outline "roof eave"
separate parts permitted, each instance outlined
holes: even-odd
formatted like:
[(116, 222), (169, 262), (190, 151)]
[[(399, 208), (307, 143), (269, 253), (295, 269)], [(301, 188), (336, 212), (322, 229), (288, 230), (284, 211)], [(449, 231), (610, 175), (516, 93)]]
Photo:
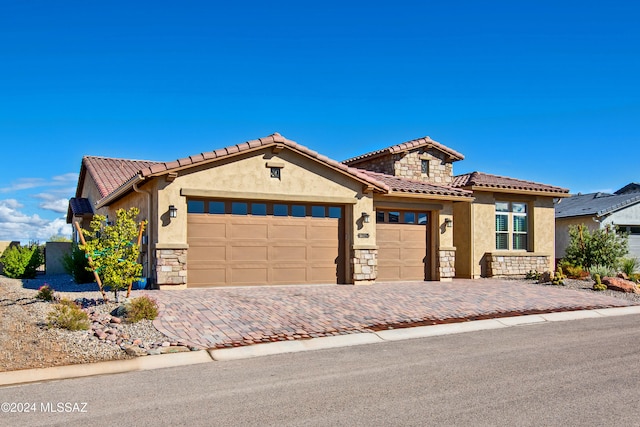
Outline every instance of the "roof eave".
[(391, 197), (397, 197), (427, 199), (434, 200), (452, 201), (456, 201), (473, 202), (476, 198), (472, 196), (466, 196), (444, 195), (423, 193), (411, 192), (395, 191), (391, 190), (385, 195)]
[(531, 195), (535, 195), (551, 197), (558, 198), (565, 198), (570, 197), (569, 193), (560, 192), (544, 191), (536, 190), (516, 189), (512, 189), (496, 187), (482, 186), (477, 186), (473, 185), (468, 187), (462, 187), (466, 189), (468, 188), (473, 191), (477, 191), (492, 192), (514, 194)]
[(99, 209), (110, 204), (124, 196), (129, 192), (134, 190), (134, 185), (140, 183), (146, 179), (139, 173), (133, 177), (119, 187), (114, 191), (105, 197), (97, 201), (95, 207)]

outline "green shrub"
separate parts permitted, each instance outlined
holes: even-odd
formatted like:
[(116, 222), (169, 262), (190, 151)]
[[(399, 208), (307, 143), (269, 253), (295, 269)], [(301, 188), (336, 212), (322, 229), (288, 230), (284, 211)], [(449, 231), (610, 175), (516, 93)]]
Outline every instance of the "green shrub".
[(142, 296), (140, 297), (134, 298), (127, 302), (125, 306), (125, 317), (128, 322), (134, 323), (144, 319), (153, 320), (158, 316), (158, 309), (157, 302), (153, 299), (147, 296)]
[(558, 267), (551, 281), (552, 284), (557, 286), (564, 285), (564, 281), (566, 278), (561, 267)]
[(53, 301), (54, 299), (54, 289), (49, 286), (49, 285), (45, 283), (44, 285), (40, 287), (36, 296), (39, 299), (41, 299), (45, 301)]
[(635, 273), (638, 267), (638, 260), (635, 258), (623, 258), (620, 264), (622, 272), (623, 272), (629, 277)]
[(73, 277), (76, 284), (91, 283), (95, 281), (95, 277), (93, 272), (89, 271), (89, 264), (85, 252), (80, 249), (77, 244), (74, 244), (71, 251), (63, 256), (63, 266), (66, 272)]
[(48, 321), (50, 326), (66, 329), (73, 331), (80, 330), (85, 330), (89, 329), (90, 323), (88, 315), (80, 306), (73, 301), (66, 299), (62, 299), (60, 302), (54, 305), (54, 309), (48, 315)]
[(593, 280), (595, 280), (596, 275), (598, 275), (602, 278), (603, 277), (610, 277), (615, 275), (611, 268), (605, 266), (599, 265), (595, 265), (590, 268), (589, 273), (590, 273)]
[(599, 274), (595, 274), (595, 279), (594, 277), (595, 282), (593, 286), (593, 290), (596, 291), (603, 291), (607, 289), (607, 286), (601, 282), (601, 278)]
[(629, 276), (629, 280), (633, 281), (637, 283), (640, 283), (640, 273), (634, 273)]
[(41, 266), (45, 260), (41, 248), (37, 245), (33, 244), (29, 246), (14, 246), (7, 248), (0, 259), (4, 266), (4, 275), (11, 278), (26, 279), (34, 278), (36, 276), (37, 268)]
[(534, 270), (531, 270), (525, 274), (525, 279), (530, 280), (539, 280), (542, 274)]

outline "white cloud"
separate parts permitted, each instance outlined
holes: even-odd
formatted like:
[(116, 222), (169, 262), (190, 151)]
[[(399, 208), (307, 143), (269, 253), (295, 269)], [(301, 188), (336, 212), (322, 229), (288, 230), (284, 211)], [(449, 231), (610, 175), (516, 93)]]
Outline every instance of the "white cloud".
[(40, 204), (39, 207), (46, 210), (50, 210), (57, 213), (66, 213), (68, 209), (69, 203), (69, 199), (56, 199), (58, 200), (46, 201)]
[(7, 240), (12, 241), (16, 240), (26, 243), (30, 241), (38, 241), (43, 242), (53, 235), (59, 235), (70, 237), (72, 230), (71, 225), (67, 224), (64, 217), (59, 217), (53, 220), (45, 219), (36, 214), (28, 216), (19, 210), (22, 206), (16, 201), (12, 199), (6, 200), (0, 200), (0, 240)]

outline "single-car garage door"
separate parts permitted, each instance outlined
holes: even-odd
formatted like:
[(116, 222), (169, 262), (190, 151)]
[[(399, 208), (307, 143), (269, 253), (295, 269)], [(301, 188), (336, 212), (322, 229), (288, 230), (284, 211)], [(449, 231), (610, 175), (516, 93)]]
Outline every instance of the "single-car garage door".
[(344, 280), (343, 246), (341, 242), (343, 209), (339, 206), (315, 205), (242, 201), (188, 200), (188, 287), (267, 285), (340, 283)]
[(427, 259), (428, 213), (422, 212), (376, 210), (376, 239), (378, 247), (378, 281), (423, 281), (427, 279), (428, 263)]

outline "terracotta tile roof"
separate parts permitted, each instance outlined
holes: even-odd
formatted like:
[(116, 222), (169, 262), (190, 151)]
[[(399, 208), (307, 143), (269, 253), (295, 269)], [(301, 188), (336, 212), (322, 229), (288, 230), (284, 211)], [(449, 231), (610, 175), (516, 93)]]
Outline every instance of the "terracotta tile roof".
[(464, 160), (464, 155), (443, 145), (433, 140), (428, 136), (420, 138), (382, 149), (374, 151), (351, 158), (343, 161), (343, 163), (350, 165), (354, 165), (370, 158), (380, 156), (386, 154), (394, 154), (413, 149), (424, 147), (432, 147), (450, 156), (453, 161)]
[(158, 162), (149, 161), (131, 160), (101, 157), (85, 156), (83, 159), (83, 165), (92, 177), (98, 188), (102, 197), (106, 197), (117, 189), (130, 179), (136, 175), (143, 169), (148, 168)]
[(390, 190), (384, 182), (378, 181), (356, 169), (329, 158), (283, 137), (278, 132), (269, 136), (220, 149), (201, 153), (184, 158), (169, 162), (143, 161), (86, 156), (83, 160), (83, 165), (90, 174), (98, 187), (102, 197), (102, 204), (106, 197), (113, 194), (118, 190), (126, 190), (122, 187), (129, 185), (131, 180), (138, 175), (142, 178), (167, 174), (177, 170), (222, 159), (241, 153), (270, 146), (280, 145), (299, 152), (343, 173), (351, 176), (384, 192)]
[(407, 178), (403, 178), (385, 174), (365, 170), (361, 170), (361, 172), (366, 174), (378, 181), (380, 181), (387, 185), (393, 192), (410, 193), (457, 197), (472, 197), (472, 192), (467, 190), (455, 188), (448, 186), (444, 186)]
[(488, 174), (480, 172), (473, 172), (454, 177), (452, 186), (457, 188), (478, 187), (493, 189), (500, 189), (539, 192), (561, 195), (562, 194), (568, 194), (569, 190), (564, 188), (528, 181)]

